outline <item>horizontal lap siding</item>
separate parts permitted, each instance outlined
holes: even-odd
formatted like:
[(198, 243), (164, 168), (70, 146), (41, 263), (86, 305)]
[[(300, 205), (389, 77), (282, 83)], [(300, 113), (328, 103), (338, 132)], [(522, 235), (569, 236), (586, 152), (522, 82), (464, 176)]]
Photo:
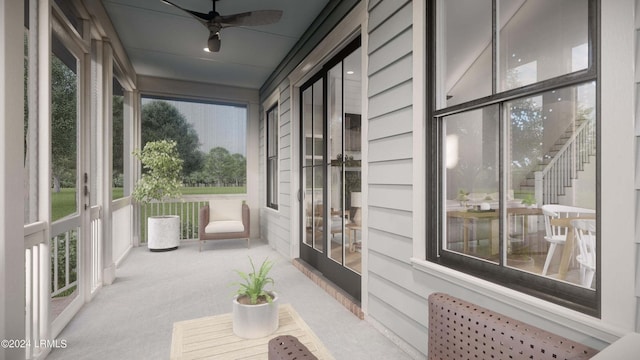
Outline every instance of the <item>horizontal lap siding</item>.
[[(369, 206), (369, 230), (379, 230), (394, 235), (396, 235), (411, 239), (412, 235), (412, 226), (413, 220), (411, 211), (404, 211), (378, 207), (373, 207)], [(390, 243), (395, 244), (395, 241), (390, 241)]]
[(383, 185), (384, 184), (394, 184), (411, 185), (412, 169), (412, 159), (401, 159), (399, 160), (393, 160), (370, 163), (369, 166), (369, 184)]
[[(291, 137), (291, 101), (288, 81), (279, 86), (280, 95), (279, 102), (279, 181), (278, 211), (263, 208), (261, 225), (263, 239), (268, 241), (270, 245), (287, 258), (290, 258), (290, 222), (291, 210), (290, 206), (291, 192), (292, 187), (291, 182), (291, 160), (292, 156)], [(266, 184), (266, 170), (262, 167), (260, 175), (264, 179), (263, 184)], [(261, 140), (261, 156), (265, 156), (264, 151), (265, 142)], [(266, 201), (266, 195), (261, 196), (263, 207)], [(264, 134), (263, 130), (260, 134)]]
[(411, 132), (413, 125), (413, 114), (412, 107), (409, 106), (404, 108), (385, 114), (374, 119), (369, 119), (368, 140), (374, 140), (401, 134)]
[(414, 290), (422, 288), (416, 282), (410, 261), (413, 249), (413, 109), (412, 3), (408, 1), (369, 1), (368, 80), (368, 185), (368, 315), (416, 350), (426, 355), (427, 323), (427, 303), (423, 292), (418, 293)]

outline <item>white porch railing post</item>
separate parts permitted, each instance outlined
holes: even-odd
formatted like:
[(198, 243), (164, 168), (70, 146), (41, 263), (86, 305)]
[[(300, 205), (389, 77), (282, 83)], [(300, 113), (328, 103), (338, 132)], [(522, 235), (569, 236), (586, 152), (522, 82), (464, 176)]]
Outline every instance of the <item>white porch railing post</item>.
[(543, 203), (544, 205), (543, 198), (543, 193), (544, 195), (543, 186), (543, 173), (540, 171), (536, 171), (534, 174), (535, 178), (534, 183), (534, 197), (536, 202), (540, 207)]

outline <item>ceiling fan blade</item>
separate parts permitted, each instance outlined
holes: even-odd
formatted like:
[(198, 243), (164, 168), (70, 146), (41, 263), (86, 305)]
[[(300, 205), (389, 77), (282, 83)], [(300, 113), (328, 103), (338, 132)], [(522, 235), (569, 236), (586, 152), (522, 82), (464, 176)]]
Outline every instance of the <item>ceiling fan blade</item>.
[(208, 21), (210, 21), (214, 16), (211, 14), (202, 13), (186, 9), (170, 1), (166, 0), (161, 0), (164, 4), (170, 5), (179, 9), (189, 14), (197, 20), (204, 24), (206, 26)]
[(283, 12), (280, 10), (259, 10), (225, 16), (220, 16), (218, 20), (222, 27), (243, 26), (253, 26), (266, 25), (278, 22), (282, 16)]

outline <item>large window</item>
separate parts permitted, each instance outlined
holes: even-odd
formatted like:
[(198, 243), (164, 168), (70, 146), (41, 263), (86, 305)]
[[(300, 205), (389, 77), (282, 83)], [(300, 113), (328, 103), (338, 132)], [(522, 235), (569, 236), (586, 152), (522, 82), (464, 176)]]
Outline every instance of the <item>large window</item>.
[(246, 149), (247, 109), (243, 106), (200, 102), (194, 101), (144, 97), (142, 101), (142, 148), (149, 141), (166, 139), (176, 141), (178, 150), (183, 161), (183, 194), (215, 194), (246, 193)]
[(432, 167), (439, 176), (429, 180), (431, 211), (439, 215), (430, 223), (432, 238), (428, 247), (428, 259), (503, 285), (598, 316), (599, 302), (597, 207), (598, 147), (596, 36), (596, 0), (557, 1), (553, 0), (486, 0), (470, 2), (462, 0), (439, 0), (431, 3), (435, 34), (430, 41), (435, 51), (434, 67), (431, 72), (435, 91), (430, 103), (433, 116), (429, 124), (432, 147)]
[(267, 181), (267, 206), (274, 209), (278, 209), (278, 141), (279, 135), (278, 126), (279, 128), (278, 120), (277, 105), (275, 105), (266, 113), (266, 139), (267, 157), (266, 161)]

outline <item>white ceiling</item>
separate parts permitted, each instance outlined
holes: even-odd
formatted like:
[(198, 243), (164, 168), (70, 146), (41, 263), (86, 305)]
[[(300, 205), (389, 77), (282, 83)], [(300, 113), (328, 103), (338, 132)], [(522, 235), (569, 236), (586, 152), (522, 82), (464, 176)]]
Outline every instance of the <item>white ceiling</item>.
[[(226, 28), (221, 31), (222, 49), (217, 53), (204, 53), (209, 33), (204, 26), (189, 15), (158, 0), (102, 0), (106, 9), (137, 74), (165, 78), (236, 86), (254, 89), (260, 88), (269, 76), (329, 1), (326, 0), (219, 0), (215, 8), (222, 16), (256, 10), (283, 10), (283, 15), (279, 23), (263, 26)], [(181, 7), (204, 13), (211, 11), (212, 0), (171, 0)]]

